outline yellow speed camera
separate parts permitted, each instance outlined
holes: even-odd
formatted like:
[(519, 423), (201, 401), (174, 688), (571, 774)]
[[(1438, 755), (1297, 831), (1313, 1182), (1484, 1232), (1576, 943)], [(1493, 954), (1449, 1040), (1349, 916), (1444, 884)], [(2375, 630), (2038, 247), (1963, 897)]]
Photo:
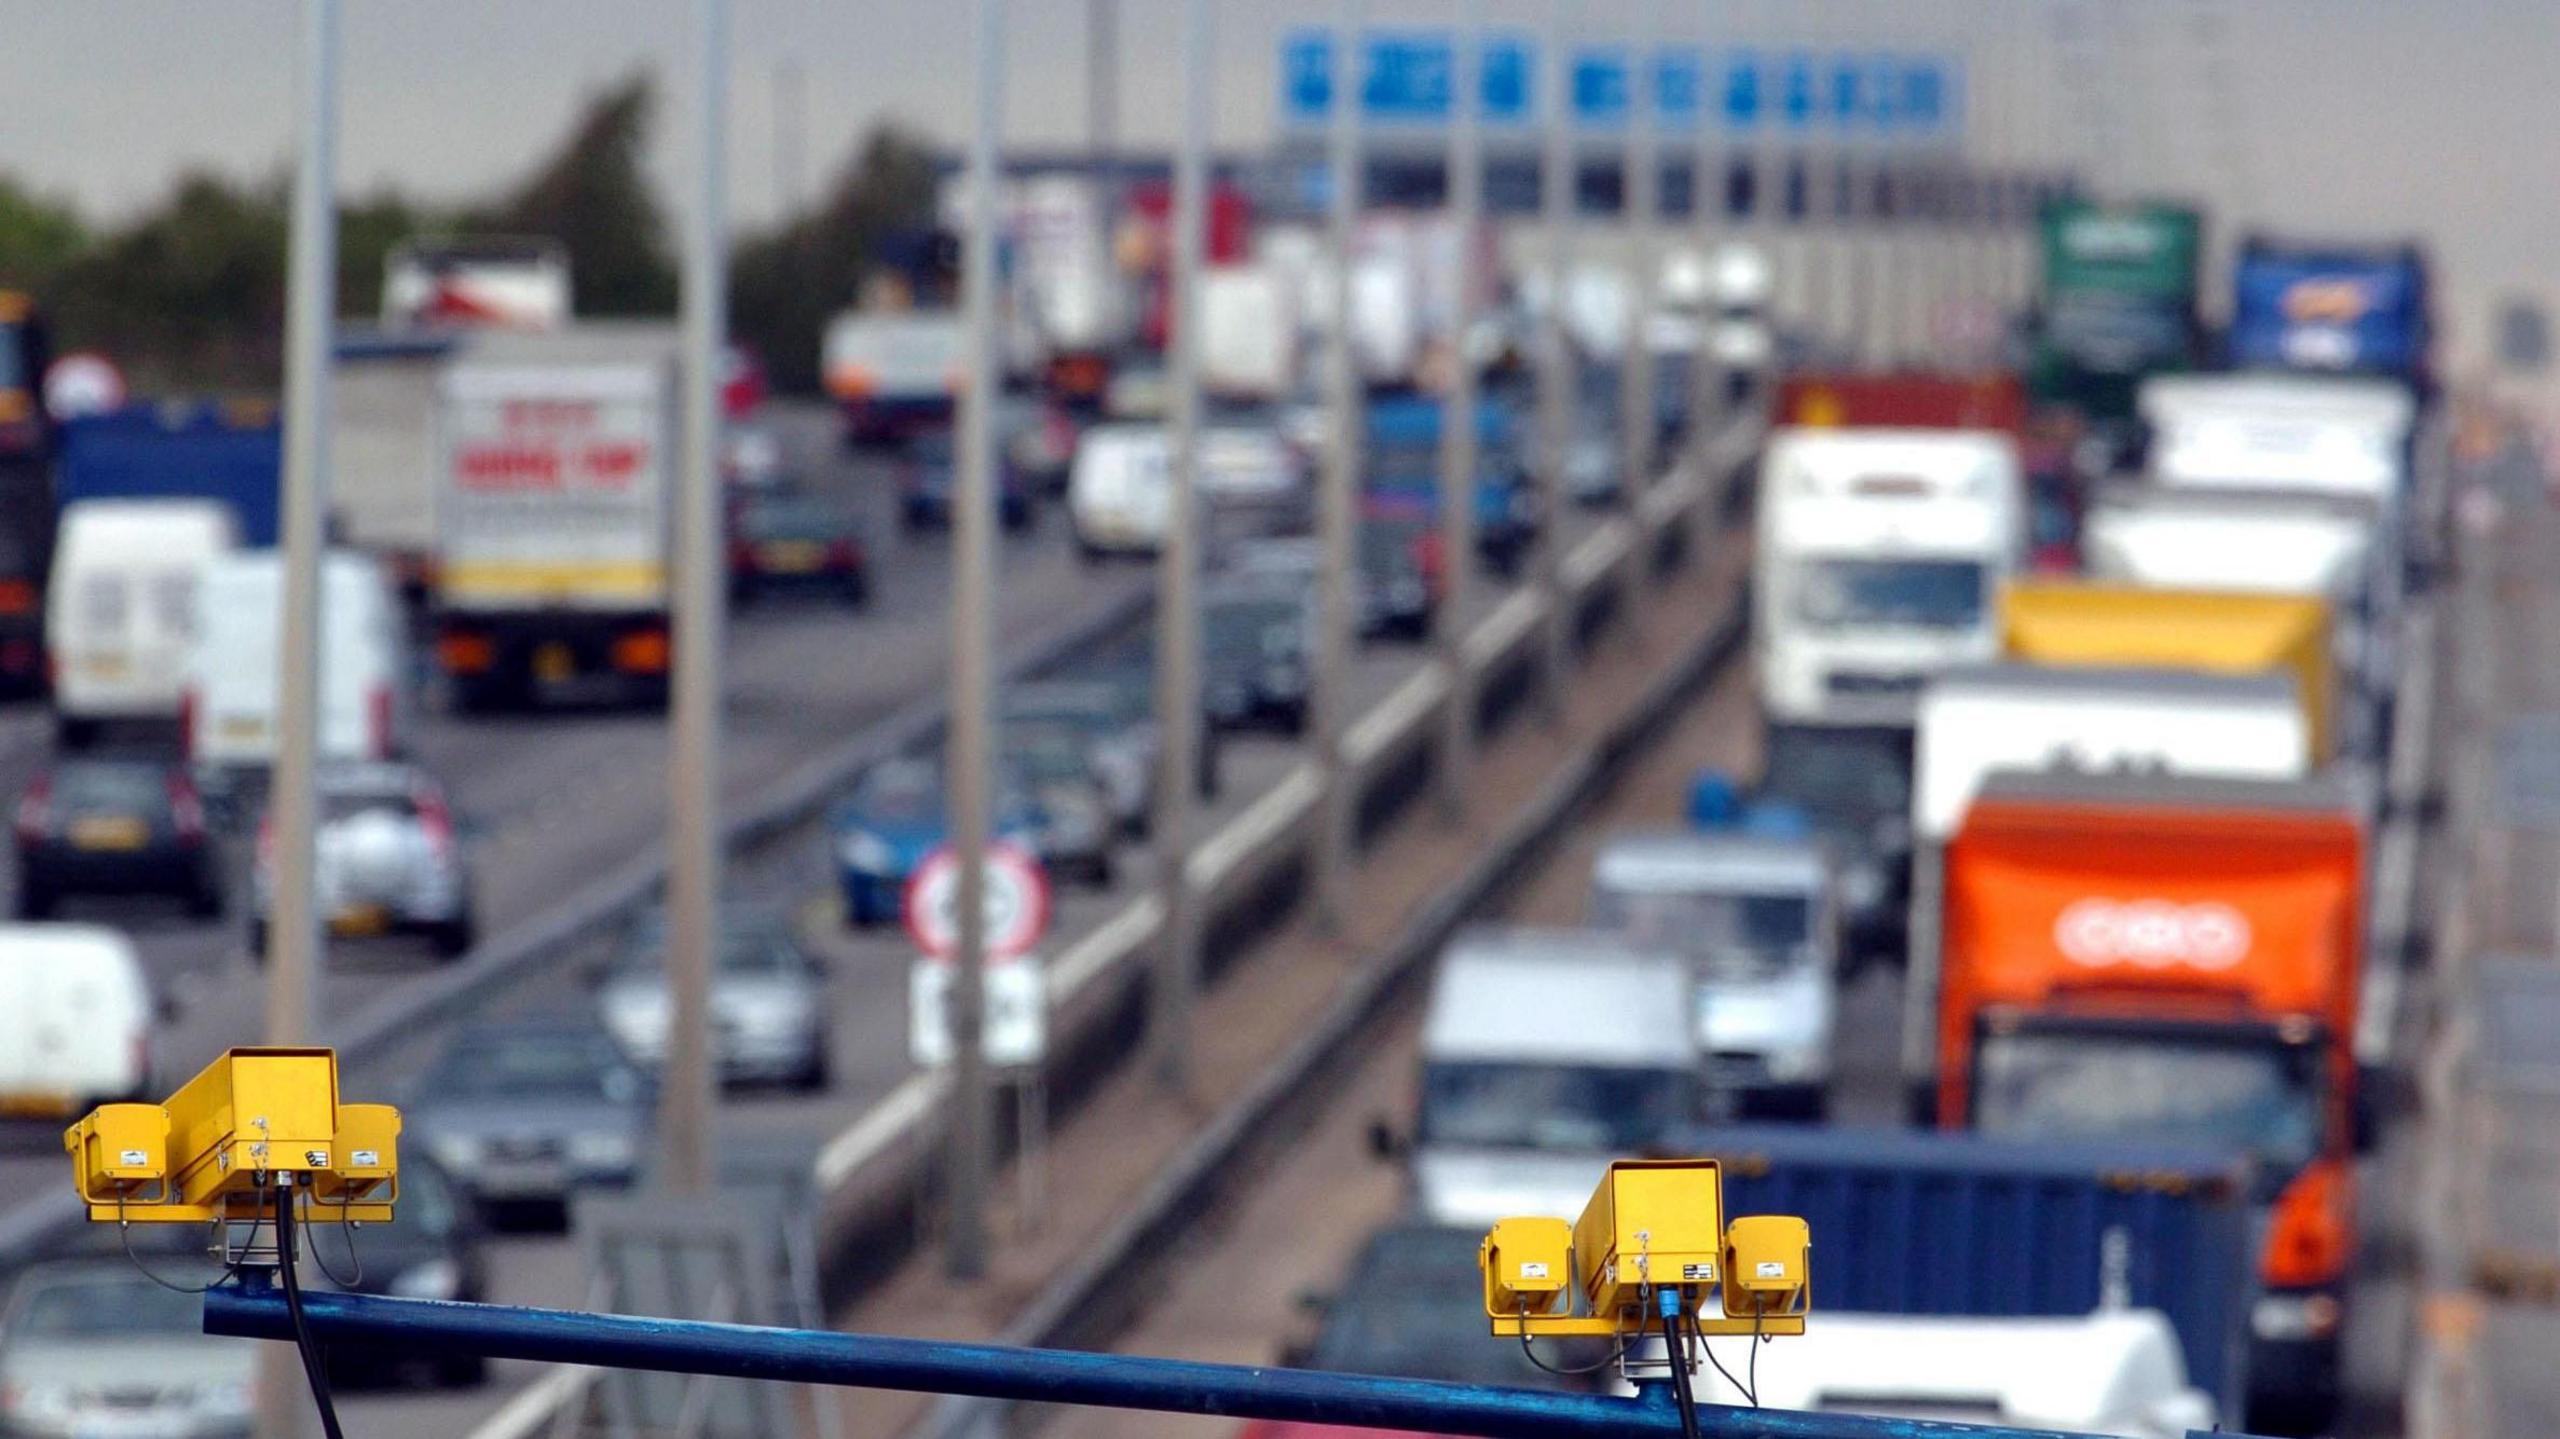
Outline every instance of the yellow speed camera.
[(397, 1196), (398, 1111), (387, 1105), (339, 1103), (335, 1052), (326, 1048), (232, 1048), (159, 1104), (110, 1103), (82, 1118), (64, 1133), (76, 1188), (93, 1221), (146, 1222), (247, 1221), (264, 1215), (283, 1176), (333, 1218), (387, 1223)]
[(1670, 1301), (1698, 1334), (1801, 1335), (1807, 1306), (1810, 1238), (1804, 1220), (1776, 1215), (1724, 1220), (1720, 1169), (1713, 1158), (1672, 1160), (1620, 1160), (1609, 1165), (1579, 1218), (1569, 1226), (1560, 1217), (1516, 1217), (1499, 1220), (1479, 1247), (1486, 1315), (1495, 1336), (1634, 1337), (1648, 1333)]

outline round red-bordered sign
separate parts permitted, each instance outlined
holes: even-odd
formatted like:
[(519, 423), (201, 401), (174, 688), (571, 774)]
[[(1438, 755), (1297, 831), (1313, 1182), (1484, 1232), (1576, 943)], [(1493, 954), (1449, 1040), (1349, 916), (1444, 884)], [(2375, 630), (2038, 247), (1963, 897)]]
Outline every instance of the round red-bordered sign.
[[(1039, 859), (1017, 845), (998, 841), (988, 846), (985, 858), (985, 948), (989, 962), (1011, 961), (1031, 952), (1044, 937), (1051, 919), (1052, 890)], [(956, 900), (960, 865), (957, 851), (947, 844), (935, 848), (922, 861), (904, 889), (902, 915), (907, 931), (922, 953), (937, 961), (950, 962), (958, 947)]]

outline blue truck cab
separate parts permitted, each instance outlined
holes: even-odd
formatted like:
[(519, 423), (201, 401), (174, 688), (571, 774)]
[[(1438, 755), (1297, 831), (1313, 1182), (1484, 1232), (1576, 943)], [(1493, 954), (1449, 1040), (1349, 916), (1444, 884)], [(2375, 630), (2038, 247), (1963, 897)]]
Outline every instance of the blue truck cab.
[(2369, 247), (2290, 244), (2254, 237), (2245, 242), (2235, 269), (2229, 352), (2233, 368), (2383, 376), (2402, 379), (2423, 388), (2429, 380), (2431, 275), (2425, 257), (2415, 244)]
[[(1537, 534), (1540, 518), (1536, 496), (1520, 460), (1520, 422), (1513, 407), (1487, 396), (1477, 407), (1478, 463), (1476, 473), (1474, 520), (1477, 552), (1494, 572), (1507, 578), (1517, 572)], [(1395, 396), (1373, 400), (1367, 412), (1365, 493), (1368, 506), (1437, 516), (1443, 402), (1430, 396)]]

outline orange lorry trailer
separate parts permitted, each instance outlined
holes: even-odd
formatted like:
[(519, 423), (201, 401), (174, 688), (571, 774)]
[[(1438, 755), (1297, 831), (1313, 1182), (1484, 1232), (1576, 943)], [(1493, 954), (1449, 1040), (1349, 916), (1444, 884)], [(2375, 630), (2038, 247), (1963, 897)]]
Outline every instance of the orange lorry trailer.
[(2248, 1355), (2251, 1426), (2321, 1422), (2337, 1397), (2343, 1307), (2354, 1247), (2354, 1040), (2363, 956), (2365, 827), (2345, 788), (2333, 782), (2213, 780), (2126, 773), (1998, 774), (1983, 787), (1946, 852), (1939, 1048), (1939, 1123), (2026, 1138), (2172, 1140), (2247, 1149), (2255, 1160), (2269, 1213)]

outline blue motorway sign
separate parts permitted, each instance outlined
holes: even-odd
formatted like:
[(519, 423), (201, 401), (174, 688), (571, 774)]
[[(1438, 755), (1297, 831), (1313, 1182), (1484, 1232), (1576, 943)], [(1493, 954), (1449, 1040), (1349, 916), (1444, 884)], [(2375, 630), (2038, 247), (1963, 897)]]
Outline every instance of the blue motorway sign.
[[(1667, 129), (1693, 129), (1712, 116), (1726, 129), (1742, 133), (1768, 126), (1803, 135), (1928, 138), (1955, 128), (1961, 117), (1955, 62), (1934, 56), (1861, 52), (1708, 52), (1692, 47), (1660, 47), (1642, 59), (1623, 45), (1576, 49), (1568, 66), (1566, 98), (1577, 125), (1595, 129), (1624, 128), (1641, 96), (1655, 122)], [(1392, 30), (1364, 33), (1360, 45), (1359, 92), (1364, 117), (1390, 126), (1434, 127), (1448, 123), (1455, 80), (1455, 41), (1448, 31)], [(1284, 123), (1304, 126), (1327, 119), (1334, 100), (1335, 42), (1332, 32), (1310, 28), (1285, 35), (1281, 46), (1280, 99)], [(1526, 38), (1496, 33), (1485, 38), (1482, 59), (1482, 116), (1493, 125), (1521, 125), (1537, 117), (1539, 55)]]
[[(1440, 125), (1451, 119), (1456, 67), (1454, 40), (1447, 31), (1380, 31), (1363, 35), (1360, 92), (1363, 116), (1386, 123)], [(1320, 122), (1332, 112), (1335, 40), (1329, 31), (1302, 29), (1282, 39), (1281, 96), (1285, 120), (1299, 124)], [(1491, 124), (1520, 124), (1531, 118), (1533, 61), (1531, 45), (1517, 36), (1488, 35), (1481, 53), (1481, 116)]]

